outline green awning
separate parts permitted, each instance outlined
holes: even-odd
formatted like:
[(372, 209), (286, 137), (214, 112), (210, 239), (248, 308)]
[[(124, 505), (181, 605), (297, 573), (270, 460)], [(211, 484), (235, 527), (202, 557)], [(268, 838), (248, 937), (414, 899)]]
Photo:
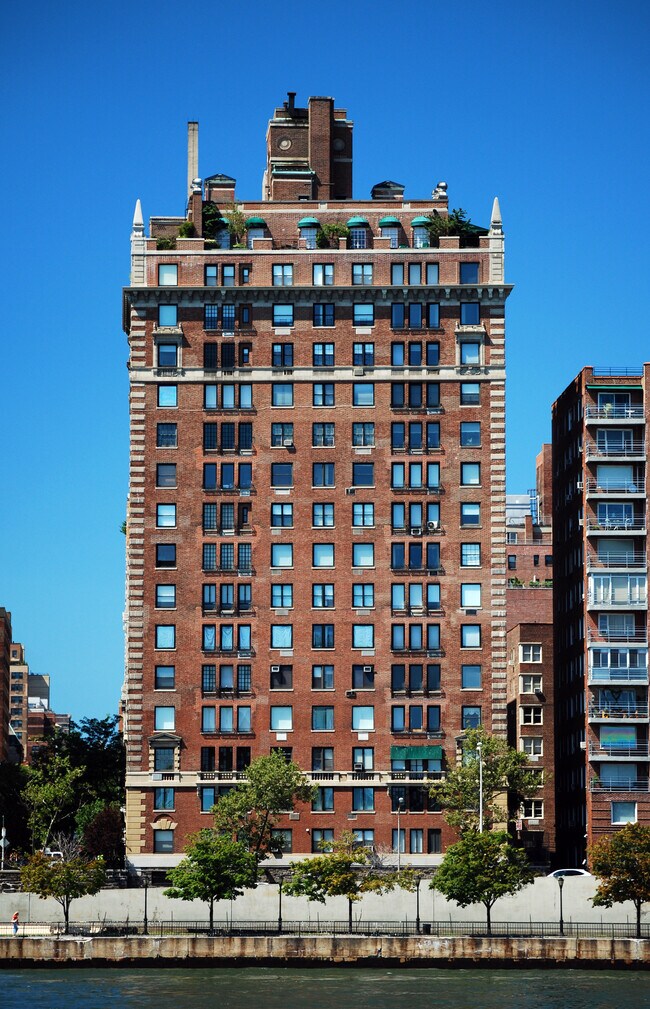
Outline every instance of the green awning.
[(441, 746), (433, 745), (434, 746), (421, 745), (419, 746), (391, 746), (390, 751), (391, 760), (402, 760), (433, 759), (437, 760), (442, 759), (443, 752)]
[(245, 223), (245, 227), (265, 227), (266, 223), (264, 219), (258, 216), (254, 216), (247, 219)]
[(411, 226), (423, 226), (430, 225), (431, 223), (430, 219), (426, 217), (422, 216), (418, 216), (411, 221)]
[(307, 227), (320, 227), (320, 222), (314, 217), (304, 217), (299, 221), (297, 226), (298, 228)]
[(364, 218), (360, 216), (352, 216), (347, 222), (347, 226), (350, 227), (368, 226), (368, 221)]
[(393, 216), (387, 216), (382, 218), (378, 222), (379, 226), (389, 226), (400, 225), (400, 220)]
[(642, 390), (642, 385), (638, 384), (622, 384), (618, 385), (596, 384), (592, 384), (588, 383), (586, 387), (588, 389), (612, 391), (625, 390)]

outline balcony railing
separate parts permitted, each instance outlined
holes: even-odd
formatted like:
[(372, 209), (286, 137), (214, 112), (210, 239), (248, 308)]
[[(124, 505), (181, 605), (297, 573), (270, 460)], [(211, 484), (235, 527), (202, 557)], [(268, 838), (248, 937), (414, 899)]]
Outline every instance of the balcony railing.
[(391, 491), (395, 494), (421, 494), (440, 495), (444, 493), (446, 488), (441, 484), (428, 486), (424, 485), (417, 485), (413, 486), (405, 485), (395, 486), (397, 485), (391, 485)]
[(644, 720), (648, 718), (648, 706), (646, 703), (632, 704), (601, 704), (593, 703), (589, 705), (589, 719), (594, 720)]
[(622, 683), (629, 684), (633, 683), (648, 684), (648, 671), (647, 667), (634, 667), (615, 668), (609, 667), (592, 667), (589, 671), (589, 684), (595, 684)]
[(637, 458), (645, 456), (645, 443), (641, 440), (633, 440), (626, 444), (613, 446), (603, 445), (588, 441), (585, 447), (585, 452), (587, 460), (594, 459), (608, 459), (623, 460), (629, 458)]
[(629, 494), (634, 494), (641, 495), (645, 493), (644, 480), (640, 477), (639, 479), (630, 481), (622, 480), (599, 481), (593, 478), (587, 479), (587, 494), (599, 494), (619, 496)]
[(602, 781), (597, 778), (593, 778), (590, 783), (590, 791), (595, 792), (648, 792), (650, 783), (648, 779), (638, 779), (634, 778), (622, 779), (619, 781)]
[(643, 644), (647, 644), (647, 628), (642, 628), (624, 629), (616, 630), (612, 629), (608, 630), (596, 628), (590, 628), (588, 631), (588, 642), (593, 643), (602, 642), (606, 643), (623, 644), (630, 643)]
[(631, 608), (638, 609), (647, 608), (648, 603), (647, 596), (643, 597), (630, 593), (626, 593), (625, 597), (615, 598), (598, 593), (588, 593), (587, 602), (588, 607), (596, 609), (625, 608)]
[(646, 570), (647, 564), (647, 558), (645, 553), (637, 552), (627, 552), (623, 554), (615, 554), (609, 553), (602, 556), (594, 553), (587, 553), (586, 566), (587, 571), (598, 569)]
[(647, 759), (650, 754), (647, 742), (640, 742), (635, 745), (628, 746), (621, 744), (602, 744), (598, 742), (594, 742), (589, 744), (589, 754), (590, 758), (601, 759), (610, 758), (618, 760), (629, 759)]
[(207, 771), (201, 770), (198, 775), (199, 780), (206, 781), (239, 781), (246, 780), (247, 775), (245, 771), (223, 771), (217, 770)]
[(630, 532), (645, 533), (646, 529), (646, 520), (644, 515), (639, 517), (619, 518), (617, 519), (613, 518), (600, 520), (594, 517), (588, 517), (586, 525), (588, 533), (613, 533)]
[(602, 407), (591, 406), (586, 408), (585, 415), (587, 422), (605, 421), (614, 420), (618, 421), (623, 420), (638, 420), (643, 421), (645, 417), (643, 405), (616, 406), (612, 405)]

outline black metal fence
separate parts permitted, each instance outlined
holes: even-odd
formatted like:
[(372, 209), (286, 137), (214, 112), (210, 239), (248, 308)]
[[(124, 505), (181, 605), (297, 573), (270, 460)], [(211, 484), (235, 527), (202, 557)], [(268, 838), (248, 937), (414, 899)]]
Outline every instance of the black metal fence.
[[(481, 937), (489, 934), (493, 937), (584, 938), (603, 938), (612, 939), (636, 937), (636, 923), (574, 922), (565, 921), (561, 929), (559, 922), (492, 922), (490, 934), (484, 921), (382, 921), (360, 920), (353, 921), (351, 930), (347, 920), (337, 921), (312, 920), (306, 921), (283, 921), (281, 925), (276, 921), (261, 920), (233, 921), (214, 921), (212, 929), (206, 921), (168, 921), (150, 920), (146, 925), (141, 921), (105, 921), (72, 922), (67, 933), (73, 936), (151, 936), (156, 938), (168, 936), (226, 937), (237, 936), (276, 936), (280, 934), (299, 937), (315, 935), (397, 937)], [(20, 922), (18, 935), (25, 938), (54, 937), (64, 934), (63, 922), (37, 923)], [(642, 939), (650, 939), (650, 924), (641, 924)], [(12, 935), (11, 925), (2, 925), (0, 929), (0, 936)]]

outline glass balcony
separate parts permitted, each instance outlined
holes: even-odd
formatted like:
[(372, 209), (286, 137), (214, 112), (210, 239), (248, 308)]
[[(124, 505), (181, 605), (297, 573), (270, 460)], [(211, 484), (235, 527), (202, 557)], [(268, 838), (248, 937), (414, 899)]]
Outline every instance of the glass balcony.
[(647, 741), (638, 741), (636, 745), (616, 744), (602, 744), (599, 742), (591, 742), (589, 745), (589, 755), (590, 759), (601, 760), (629, 761), (645, 760), (649, 759), (650, 753)]
[(647, 778), (640, 778), (631, 777), (615, 781), (603, 781), (598, 778), (593, 778), (590, 783), (590, 791), (595, 792), (648, 792), (650, 783)]
[(626, 704), (604, 703), (591, 702), (589, 706), (589, 720), (594, 722), (614, 720), (635, 721), (644, 721), (648, 719), (648, 707), (647, 703), (630, 703)]
[(600, 422), (617, 421), (626, 421), (642, 423), (645, 419), (643, 404), (629, 404), (631, 405), (621, 406), (607, 405), (603, 407), (591, 406), (587, 407), (585, 411), (585, 417), (588, 424)]
[(587, 461), (596, 460), (636, 460), (645, 458), (645, 444), (643, 440), (634, 440), (630, 439), (619, 443), (600, 443), (588, 441), (585, 446), (585, 456)]

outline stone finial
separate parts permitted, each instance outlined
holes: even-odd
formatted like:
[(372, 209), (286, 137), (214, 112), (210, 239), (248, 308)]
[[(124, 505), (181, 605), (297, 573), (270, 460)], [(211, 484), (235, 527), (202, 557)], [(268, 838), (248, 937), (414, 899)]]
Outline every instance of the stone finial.
[(137, 199), (134, 212), (132, 227), (133, 231), (142, 233), (144, 230), (144, 224), (140, 198)]
[(502, 219), (498, 197), (495, 196), (493, 203), (490, 226), (491, 231), (500, 231), (502, 226)]

